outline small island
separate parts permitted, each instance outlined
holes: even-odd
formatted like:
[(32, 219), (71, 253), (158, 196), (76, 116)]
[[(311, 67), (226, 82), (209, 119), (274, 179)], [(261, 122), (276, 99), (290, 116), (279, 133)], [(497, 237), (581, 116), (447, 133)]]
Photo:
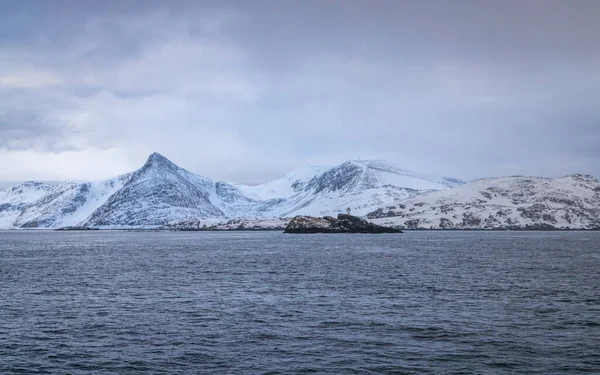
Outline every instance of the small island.
[(95, 230), (99, 230), (98, 228), (94, 228), (85, 226), (68, 226), (64, 227), (61, 227), (54, 230), (57, 231), (84, 231)]
[(330, 216), (319, 218), (307, 216), (297, 216), (292, 219), (285, 229), (284, 233), (302, 234), (319, 233), (362, 233), (369, 234), (392, 233), (403, 233), (398, 229), (376, 225), (358, 217), (347, 214), (338, 214), (337, 219)]

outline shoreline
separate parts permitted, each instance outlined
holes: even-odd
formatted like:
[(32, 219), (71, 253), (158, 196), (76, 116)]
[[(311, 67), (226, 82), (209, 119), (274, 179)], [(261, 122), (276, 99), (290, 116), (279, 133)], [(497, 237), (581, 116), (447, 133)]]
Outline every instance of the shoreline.
[[(173, 229), (127, 228), (115, 228), (103, 229), (99, 228), (77, 229), (43, 228), (7, 228), (5, 229), (0, 229), (0, 232), (16, 232), (20, 231), (37, 232), (109, 232), (113, 231), (126, 232), (279, 232), (283, 232), (285, 228), (277, 229), (188, 229)], [(405, 232), (495, 232), (595, 232), (600, 231), (600, 228), (589, 228), (553, 229), (541, 229), (525, 228), (519, 229), (515, 228), (507, 229), (502, 228), (478, 229), (423, 229), (419, 228), (413, 229), (408, 229), (398, 228)]]

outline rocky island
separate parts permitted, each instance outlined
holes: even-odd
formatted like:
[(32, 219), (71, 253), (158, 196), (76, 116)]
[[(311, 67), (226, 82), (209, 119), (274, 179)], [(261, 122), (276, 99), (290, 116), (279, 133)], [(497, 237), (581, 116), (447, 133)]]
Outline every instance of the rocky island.
[(55, 229), (55, 231), (82, 231), (95, 230), (99, 230), (98, 228), (94, 228), (82, 226), (65, 226), (67, 227), (63, 227)]
[(376, 225), (358, 217), (345, 214), (338, 214), (337, 219), (330, 216), (319, 218), (307, 216), (297, 216), (291, 220), (285, 229), (284, 233), (368, 233), (372, 234), (387, 233), (403, 233), (398, 229)]

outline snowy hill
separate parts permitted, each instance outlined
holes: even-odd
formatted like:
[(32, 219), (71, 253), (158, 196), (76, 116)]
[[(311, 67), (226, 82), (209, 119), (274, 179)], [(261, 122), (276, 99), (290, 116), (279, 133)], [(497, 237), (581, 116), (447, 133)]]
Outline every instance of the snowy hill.
[(107, 200), (110, 196), (121, 188), (130, 178), (132, 174), (127, 174), (102, 182), (66, 182), (55, 187), (45, 195), (27, 207), (12, 223), (13, 227), (30, 228), (53, 228), (65, 226), (74, 226), (78, 225)]
[(116, 192), (101, 206), (90, 215), (82, 224), (88, 226), (109, 228), (150, 227), (172, 225), (183, 222), (202, 220), (209, 222), (222, 221), (233, 217), (245, 218), (261, 216), (260, 212), (273, 203), (270, 199), (257, 200), (242, 193), (236, 186), (223, 182), (216, 182), (203, 176), (197, 175), (179, 167), (158, 153), (154, 153), (148, 159), (144, 166), (133, 174), (124, 186)]
[(51, 191), (55, 186), (46, 183), (29, 181), (0, 191), (0, 228), (5, 228), (11, 226), (12, 224), (21, 213), (24, 210), (30, 205)]
[(398, 226), (411, 229), (584, 229), (600, 228), (600, 182), (592, 176), (577, 174), (556, 179), (518, 176), (480, 179), (450, 190), (432, 192), (394, 204), (385, 206), (368, 214), (367, 217), (377, 224)]
[(177, 166), (159, 154), (154, 153), (148, 159), (144, 166), (133, 174), (124, 186), (114, 194), (85, 221), (84, 225), (97, 227), (106, 226), (126, 226), (130, 227), (160, 225), (168, 224), (175, 219), (186, 220), (192, 218), (219, 217), (224, 216), (223, 212), (210, 203), (208, 192), (214, 183), (210, 180), (193, 174)]
[(260, 185), (252, 186), (236, 184), (235, 186), (248, 196), (258, 200), (262, 200), (288, 198), (298, 193), (304, 189), (307, 182), (327, 169), (324, 167), (306, 167), (289, 173), (278, 179)]
[(589, 175), (574, 175), (556, 179), (518, 176), (481, 179), (465, 184), (457, 179), (422, 175), (380, 160), (348, 161), (332, 168), (310, 167), (291, 172), (276, 180), (257, 186), (249, 186), (215, 181), (195, 174), (177, 166), (159, 154), (153, 153), (139, 170), (102, 182), (66, 182), (56, 186), (38, 182), (29, 182), (0, 191), (0, 228), (52, 228), (83, 225), (102, 228), (148, 228), (160, 226), (179, 227), (191, 222), (195, 226), (222, 223), (253, 223), (300, 215), (325, 216), (344, 212), (348, 206), (354, 215), (365, 215), (378, 224), (399, 226), (407, 228), (475, 229), (526, 228), (600, 228), (600, 183)]
[(153, 227), (200, 221), (210, 224), (235, 219), (253, 220), (304, 215), (335, 215), (350, 206), (353, 214), (364, 215), (379, 206), (393, 203), (428, 191), (451, 188), (463, 183), (455, 179), (424, 176), (398, 167), (383, 161), (350, 161), (332, 168), (310, 167), (291, 172), (279, 179), (259, 186), (248, 186), (219, 182), (197, 175), (177, 166), (161, 155), (154, 152), (139, 170), (102, 182), (66, 182), (56, 186), (48, 186), (18, 205), (13, 204), (8, 197), (0, 196), (0, 207), (11, 207), (10, 213), (3, 216), (0, 228), (51, 228), (81, 225), (104, 228), (122, 228)]
[(345, 211), (348, 206), (355, 215), (363, 215), (369, 212), (375, 207), (405, 199), (426, 191), (446, 189), (463, 184), (460, 180), (448, 178), (437, 178), (418, 174), (380, 160), (368, 160), (366, 161), (349, 161), (332, 168), (310, 167), (290, 173), (278, 180), (262, 185), (249, 187), (240, 185), (236, 186), (243, 192), (258, 199), (278, 197), (280, 201), (275, 205), (261, 211), (264, 216), (283, 217), (298, 215), (311, 215), (315, 216), (334, 215)]

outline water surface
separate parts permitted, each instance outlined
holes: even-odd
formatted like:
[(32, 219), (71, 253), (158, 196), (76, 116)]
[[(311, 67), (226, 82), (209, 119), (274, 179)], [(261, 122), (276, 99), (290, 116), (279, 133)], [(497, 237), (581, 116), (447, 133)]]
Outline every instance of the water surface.
[(185, 374), (337, 373), (458, 374), (565, 374), (600, 373), (600, 232), (410, 232), (398, 235), (288, 235), (272, 232), (19, 232), (0, 231), (0, 374)]

